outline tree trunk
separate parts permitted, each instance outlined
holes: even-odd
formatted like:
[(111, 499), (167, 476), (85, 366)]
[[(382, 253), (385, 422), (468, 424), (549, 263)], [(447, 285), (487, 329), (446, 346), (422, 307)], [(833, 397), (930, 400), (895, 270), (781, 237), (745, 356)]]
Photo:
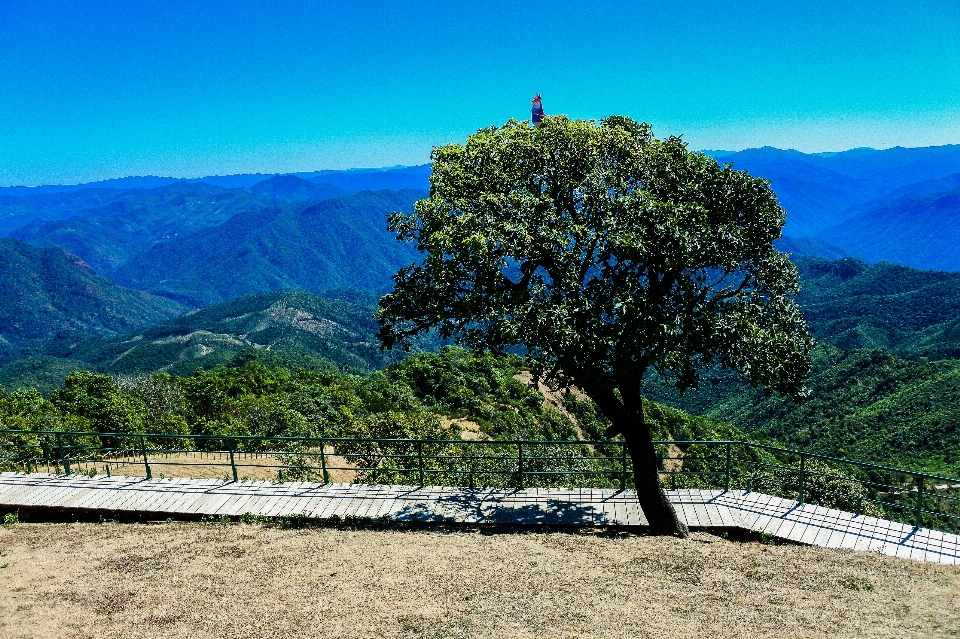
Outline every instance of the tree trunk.
[(684, 538), (690, 535), (686, 524), (679, 519), (660, 482), (659, 475), (659, 464), (649, 428), (644, 419), (642, 398), (639, 393), (631, 394), (620, 389), (624, 402), (618, 401), (612, 392), (596, 403), (612, 422), (611, 432), (620, 434), (624, 437), (633, 466), (634, 481), (639, 504), (648, 522), (650, 532), (656, 535), (676, 536)]

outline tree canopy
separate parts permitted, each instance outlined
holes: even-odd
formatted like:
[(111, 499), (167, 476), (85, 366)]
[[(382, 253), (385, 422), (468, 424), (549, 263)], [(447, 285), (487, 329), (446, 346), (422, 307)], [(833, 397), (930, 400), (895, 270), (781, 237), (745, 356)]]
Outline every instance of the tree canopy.
[(743, 372), (752, 381), (786, 394), (801, 395), (812, 343), (796, 302), (797, 274), (787, 256), (773, 249), (785, 216), (766, 180), (755, 178), (689, 150), (680, 138), (654, 139), (649, 126), (619, 116), (598, 123), (555, 117), (534, 128), (516, 121), (477, 132), (465, 145), (450, 144), (434, 150), (430, 197), (416, 203), (412, 214), (394, 213), (390, 225), (402, 240), (415, 240), (424, 262), (404, 269), (396, 276), (396, 290), (381, 300), (381, 336), (388, 346), (434, 326), (443, 337), (458, 336), (470, 346), (499, 350), (516, 345), (524, 347), (555, 376), (563, 376), (581, 384), (589, 378), (603, 383), (627, 376), (636, 379), (650, 366), (682, 388), (696, 386), (701, 369), (717, 362)]
[(680, 137), (654, 138), (650, 126), (619, 115), (598, 121), (572, 120), (562, 116), (546, 118), (535, 126), (516, 121), (478, 131), (463, 144), (448, 144), (434, 149), (430, 196), (415, 203), (413, 213), (393, 213), (389, 225), (400, 240), (414, 241), (424, 260), (397, 272), (394, 291), (380, 299), (380, 336), (386, 348), (406, 344), (409, 338), (430, 329), (478, 349), (524, 348), (547, 378), (584, 388), (630, 445), (635, 469), (642, 468), (647, 488), (637, 485), (642, 505), (655, 530), (678, 532), (678, 524), (658, 524), (673, 511), (667, 504), (659, 515), (643, 493), (659, 490), (652, 445), (643, 456), (630, 442), (649, 441), (638, 390), (644, 374), (651, 369), (680, 390), (698, 386), (701, 370), (718, 365), (742, 372), (751, 383), (798, 398), (802, 396), (813, 343), (794, 298), (798, 288), (796, 268), (771, 244), (780, 234), (786, 216), (768, 182), (689, 150)]

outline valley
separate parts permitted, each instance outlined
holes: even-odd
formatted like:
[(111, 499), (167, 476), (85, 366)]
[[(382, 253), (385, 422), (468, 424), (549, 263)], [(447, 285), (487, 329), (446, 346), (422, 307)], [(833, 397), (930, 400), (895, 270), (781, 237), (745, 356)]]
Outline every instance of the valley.
[[(474, 405), (465, 399), (493, 382), (480, 380), (477, 365), (513, 377), (522, 364), (508, 358), (498, 365), (451, 351), (430, 361), (380, 349), (373, 311), (397, 270), (419, 259), (412, 244), (398, 243), (385, 226), (390, 211), (409, 211), (427, 186), (429, 166), (382, 170), (214, 177), (195, 180), (132, 178), (81, 186), (0, 189), (4, 300), (0, 339), (0, 385), (7, 387), (7, 420), (18, 414), (17, 387), (39, 390), (30, 403), (66, 394), (65, 380), (134, 380), (159, 375), (180, 389), (198, 383), (235, 385), (232, 375), (284, 375), (310, 387), (318, 379), (367, 379), (375, 385), (385, 369), (405, 381), (389, 393), (413, 393), (424, 414), (437, 412), (449, 426), (466, 419), (492, 437), (599, 437), (603, 426), (589, 400), (533, 417), (495, 407), (517, 401), (505, 385)], [(954, 255), (960, 146), (926, 149), (855, 150), (837, 154), (809, 154), (765, 148), (730, 154), (714, 152), (718, 160), (769, 178), (788, 214), (784, 237), (776, 243), (798, 265), (802, 287), (798, 301), (817, 341), (809, 398), (801, 404), (765, 395), (729, 373), (705, 374), (698, 389), (680, 396), (651, 378), (645, 384), (653, 421), (666, 424), (663, 437), (748, 437), (831, 454), (960, 475), (960, 253)], [(134, 423), (171, 424), (196, 433), (229, 427), (255, 432), (259, 425), (235, 411), (209, 420), (182, 412), (141, 413)], [(350, 429), (377, 428), (383, 434), (435, 432), (419, 418), (352, 420)], [(269, 411), (281, 432), (314, 423), (318, 414), (293, 408), (287, 396)], [(450, 387), (408, 377), (424, 360), (462, 381)], [(92, 415), (55, 402), (49, 410), (93, 428)], [(413, 353), (436, 353), (444, 344), (429, 337), (417, 343)], [(383, 406), (388, 413), (406, 405), (395, 397)], [(251, 390), (247, 402), (260, 402), (260, 391)], [(358, 401), (378, 403), (364, 391)], [(148, 404), (135, 394), (124, 401)]]

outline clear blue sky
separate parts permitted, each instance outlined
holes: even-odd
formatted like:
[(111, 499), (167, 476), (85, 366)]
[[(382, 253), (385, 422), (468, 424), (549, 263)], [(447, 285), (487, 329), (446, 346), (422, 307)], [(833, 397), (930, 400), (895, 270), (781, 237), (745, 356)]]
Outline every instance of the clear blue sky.
[(681, 134), (697, 149), (737, 149), (766, 145), (810, 151), (960, 143), (960, 3), (956, 0), (780, 1), (524, 2), (361, 2), (272, 2), (0, 0), (0, 185), (74, 182), (141, 174), (185, 176), (425, 163), (433, 145), (462, 139), (480, 127), (529, 116), (530, 98), (542, 92), (546, 112), (591, 118), (617, 113), (652, 123), (658, 136)]

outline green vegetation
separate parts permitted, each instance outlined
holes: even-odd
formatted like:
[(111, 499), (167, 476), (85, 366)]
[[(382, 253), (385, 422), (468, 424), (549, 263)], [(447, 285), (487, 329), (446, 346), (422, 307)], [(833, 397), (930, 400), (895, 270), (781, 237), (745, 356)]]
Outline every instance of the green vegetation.
[[(130, 191), (106, 205), (76, 211), (75, 215), (62, 220), (36, 221), (13, 233), (13, 237), (41, 246), (59, 246), (81, 257), (100, 274), (110, 276), (115, 269), (157, 242), (190, 234), (199, 229), (218, 225), (241, 212), (260, 208), (269, 203), (244, 191), (230, 191), (211, 185), (199, 183), (177, 183), (154, 189)], [(83, 197), (81, 192), (74, 194), (61, 194), (60, 198)]]
[(654, 534), (686, 536), (688, 531), (661, 487), (650, 428), (645, 424), (641, 386), (645, 372), (653, 369), (680, 391), (698, 385), (701, 370), (714, 363), (743, 373), (753, 383), (796, 398), (803, 395), (813, 341), (793, 297), (798, 287), (796, 268), (771, 243), (780, 237), (785, 215), (767, 182), (688, 150), (680, 138), (655, 139), (650, 126), (619, 115), (592, 122), (556, 116), (534, 125), (514, 120), (476, 132), (463, 145), (449, 144), (434, 149), (430, 196), (415, 203), (413, 213), (392, 213), (389, 226), (401, 241), (415, 242), (423, 260), (396, 273), (394, 291), (380, 299), (380, 337), (389, 349), (431, 329), (479, 350), (523, 349), (547, 380), (584, 389), (610, 423), (607, 436), (622, 435), (630, 453), (638, 499)]
[(385, 227), (388, 213), (393, 210), (408, 210), (424, 191), (365, 191), (353, 195), (316, 202), (301, 202), (241, 212), (218, 226), (200, 229), (194, 233), (155, 244), (120, 266), (111, 276), (119, 283), (183, 301), (193, 306), (204, 306), (259, 292), (286, 289), (307, 289), (316, 291), (347, 287), (378, 291), (388, 287), (393, 272), (413, 259), (414, 249), (395, 241)]
[(960, 273), (919, 270), (883, 262), (872, 267), (853, 257), (835, 261), (812, 259), (799, 262), (802, 286), (798, 300), (817, 339), (846, 349), (879, 347), (888, 348), (905, 357), (934, 356), (949, 353), (936, 350), (949, 347), (942, 338), (950, 335), (951, 328), (960, 316)]
[[(68, 373), (84, 369), (118, 375), (149, 374), (163, 372), (186, 376), (198, 368), (210, 369), (220, 364), (238, 366), (250, 361), (258, 361), (271, 368), (372, 372), (400, 359), (400, 354), (381, 350), (375, 335), (377, 324), (373, 316), (377, 297), (368, 293), (346, 290), (320, 295), (303, 291), (280, 291), (242, 298), (189, 313), (135, 334), (112, 338), (92, 338), (48, 339), (45, 343), (45, 355), (15, 361), (0, 368), (0, 384), (8, 388), (31, 387), (48, 394), (61, 384)], [(437, 341), (427, 336), (418, 344), (419, 348), (438, 349)]]
[(812, 392), (802, 405), (765, 395), (732, 376), (719, 374), (705, 382), (699, 391), (681, 397), (651, 380), (645, 387), (645, 394), (671, 405), (733, 423), (756, 438), (767, 438), (795, 447), (826, 454), (957, 476), (960, 470), (960, 360), (944, 360), (929, 362), (905, 361), (882, 349), (844, 351), (828, 345), (814, 350), (814, 369), (807, 382)]
[[(25, 438), (32, 431), (64, 431), (123, 434), (162, 433), (183, 436), (178, 442), (188, 448), (194, 445), (189, 435), (247, 435), (270, 437), (460, 438), (463, 428), (473, 429), (472, 437), (484, 439), (580, 439), (596, 437), (607, 425), (589, 399), (566, 393), (555, 407), (523, 380), (524, 362), (515, 356), (476, 355), (457, 347), (445, 347), (438, 353), (419, 353), (371, 374), (269, 368), (255, 361), (232, 367), (222, 366), (181, 377), (164, 374), (116, 377), (85, 371), (73, 372), (47, 399), (33, 388), (0, 393), (0, 423), (5, 428), (23, 431)], [(707, 418), (686, 416), (678, 410), (649, 404), (648, 419), (655, 436), (667, 439), (743, 437), (737, 429)]]
[[(395, 442), (335, 441), (327, 454), (349, 455), (350, 464), (368, 469), (359, 473), (358, 481), (407, 484), (420, 482), (416, 469), (419, 452), (428, 458), (426, 481), (430, 484), (516, 486), (519, 467), (516, 440), (525, 440), (523, 470), (563, 475), (526, 475), (525, 486), (621, 486), (621, 442), (590, 444), (577, 442), (601, 440), (609, 424), (592, 401), (577, 390), (532, 389), (525, 361), (515, 356), (472, 353), (459, 347), (445, 347), (438, 353), (418, 353), (371, 374), (269, 368), (255, 361), (238, 366), (222, 366), (183, 377), (164, 374), (117, 377), (84, 371), (73, 372), (47, 399), (32, 388), (0, 393), (0, 425), (9, 432), (0, 435), (2, 456), (21, 458), (0, 465), (5, 470), (26, 470), (25, 457), (56, 453), (58, 446), (140, 451), (142, 444), (155, 452), (226, 450), (225, 436), (252, 436), (267, 439), (237, 440), (229, 447), (239, 452), (272, 451), (283, 465), (278, 480), (321, 480), (317, 448), (308, 442), (269, 440), (278, 437), (403, 439)], [(647, 401), (644, 419), (654, 439), (678, 442), (656, 447), (671, 488), (722, 488), (729, 467), (731, 488), (750, 489), (796, 499), (802, 482), (808, 502), (913, 522), (909, 474), (874, 474), (839, 464), (809, 458), (801, 477), (797, 454), (735, 444), (727, 455), (725, 445), (686, 444), (684, 440), (748, 440), (736, 426)], [(93, 465), (75, 464), (74, 472), (94, 471)], [(76, 432), (55, 438), (37, 431)], [(569, 441), (564, 445), (535, 443), (543, 439)], [(140, 433), (164, 433), (168, 436), (139, 438)], [(481, 447), (464, 440), (490, 442)], [(886, 482), (897, 492), (884, 492)], [(940, 528), (954, 524), (944, 518)], [(884, 500), (894, 508), (885, 512)]]
[(647, 396), (691, 412), (729, 421), (755, 436), (822, 453), (958, 476), (960, 469), (960, 274), (919, 270), (883, 263), (871, 267), (850, 257), (840, 261), (808, 260), (798, 263), (804, 285), (799, 298), (814, 335), (822, 344), (813, 352), (813, 369), (806, 382), (812, 393), (801, 405), (765, 395), (735, 376), (717, 371), (702, 383), (699, 390), (681, 396), (650, 378), (643, 389)]
[(114, 335), (158, 322), (173, 316), (185, 308), (175, 302), (119, 286), (96, 274), (79, 258), (57, 247), (42, 249), (11, 238), (0, 238), (0, 363), (39, 352), (53, 339), (68, 340), (78, 335)]

